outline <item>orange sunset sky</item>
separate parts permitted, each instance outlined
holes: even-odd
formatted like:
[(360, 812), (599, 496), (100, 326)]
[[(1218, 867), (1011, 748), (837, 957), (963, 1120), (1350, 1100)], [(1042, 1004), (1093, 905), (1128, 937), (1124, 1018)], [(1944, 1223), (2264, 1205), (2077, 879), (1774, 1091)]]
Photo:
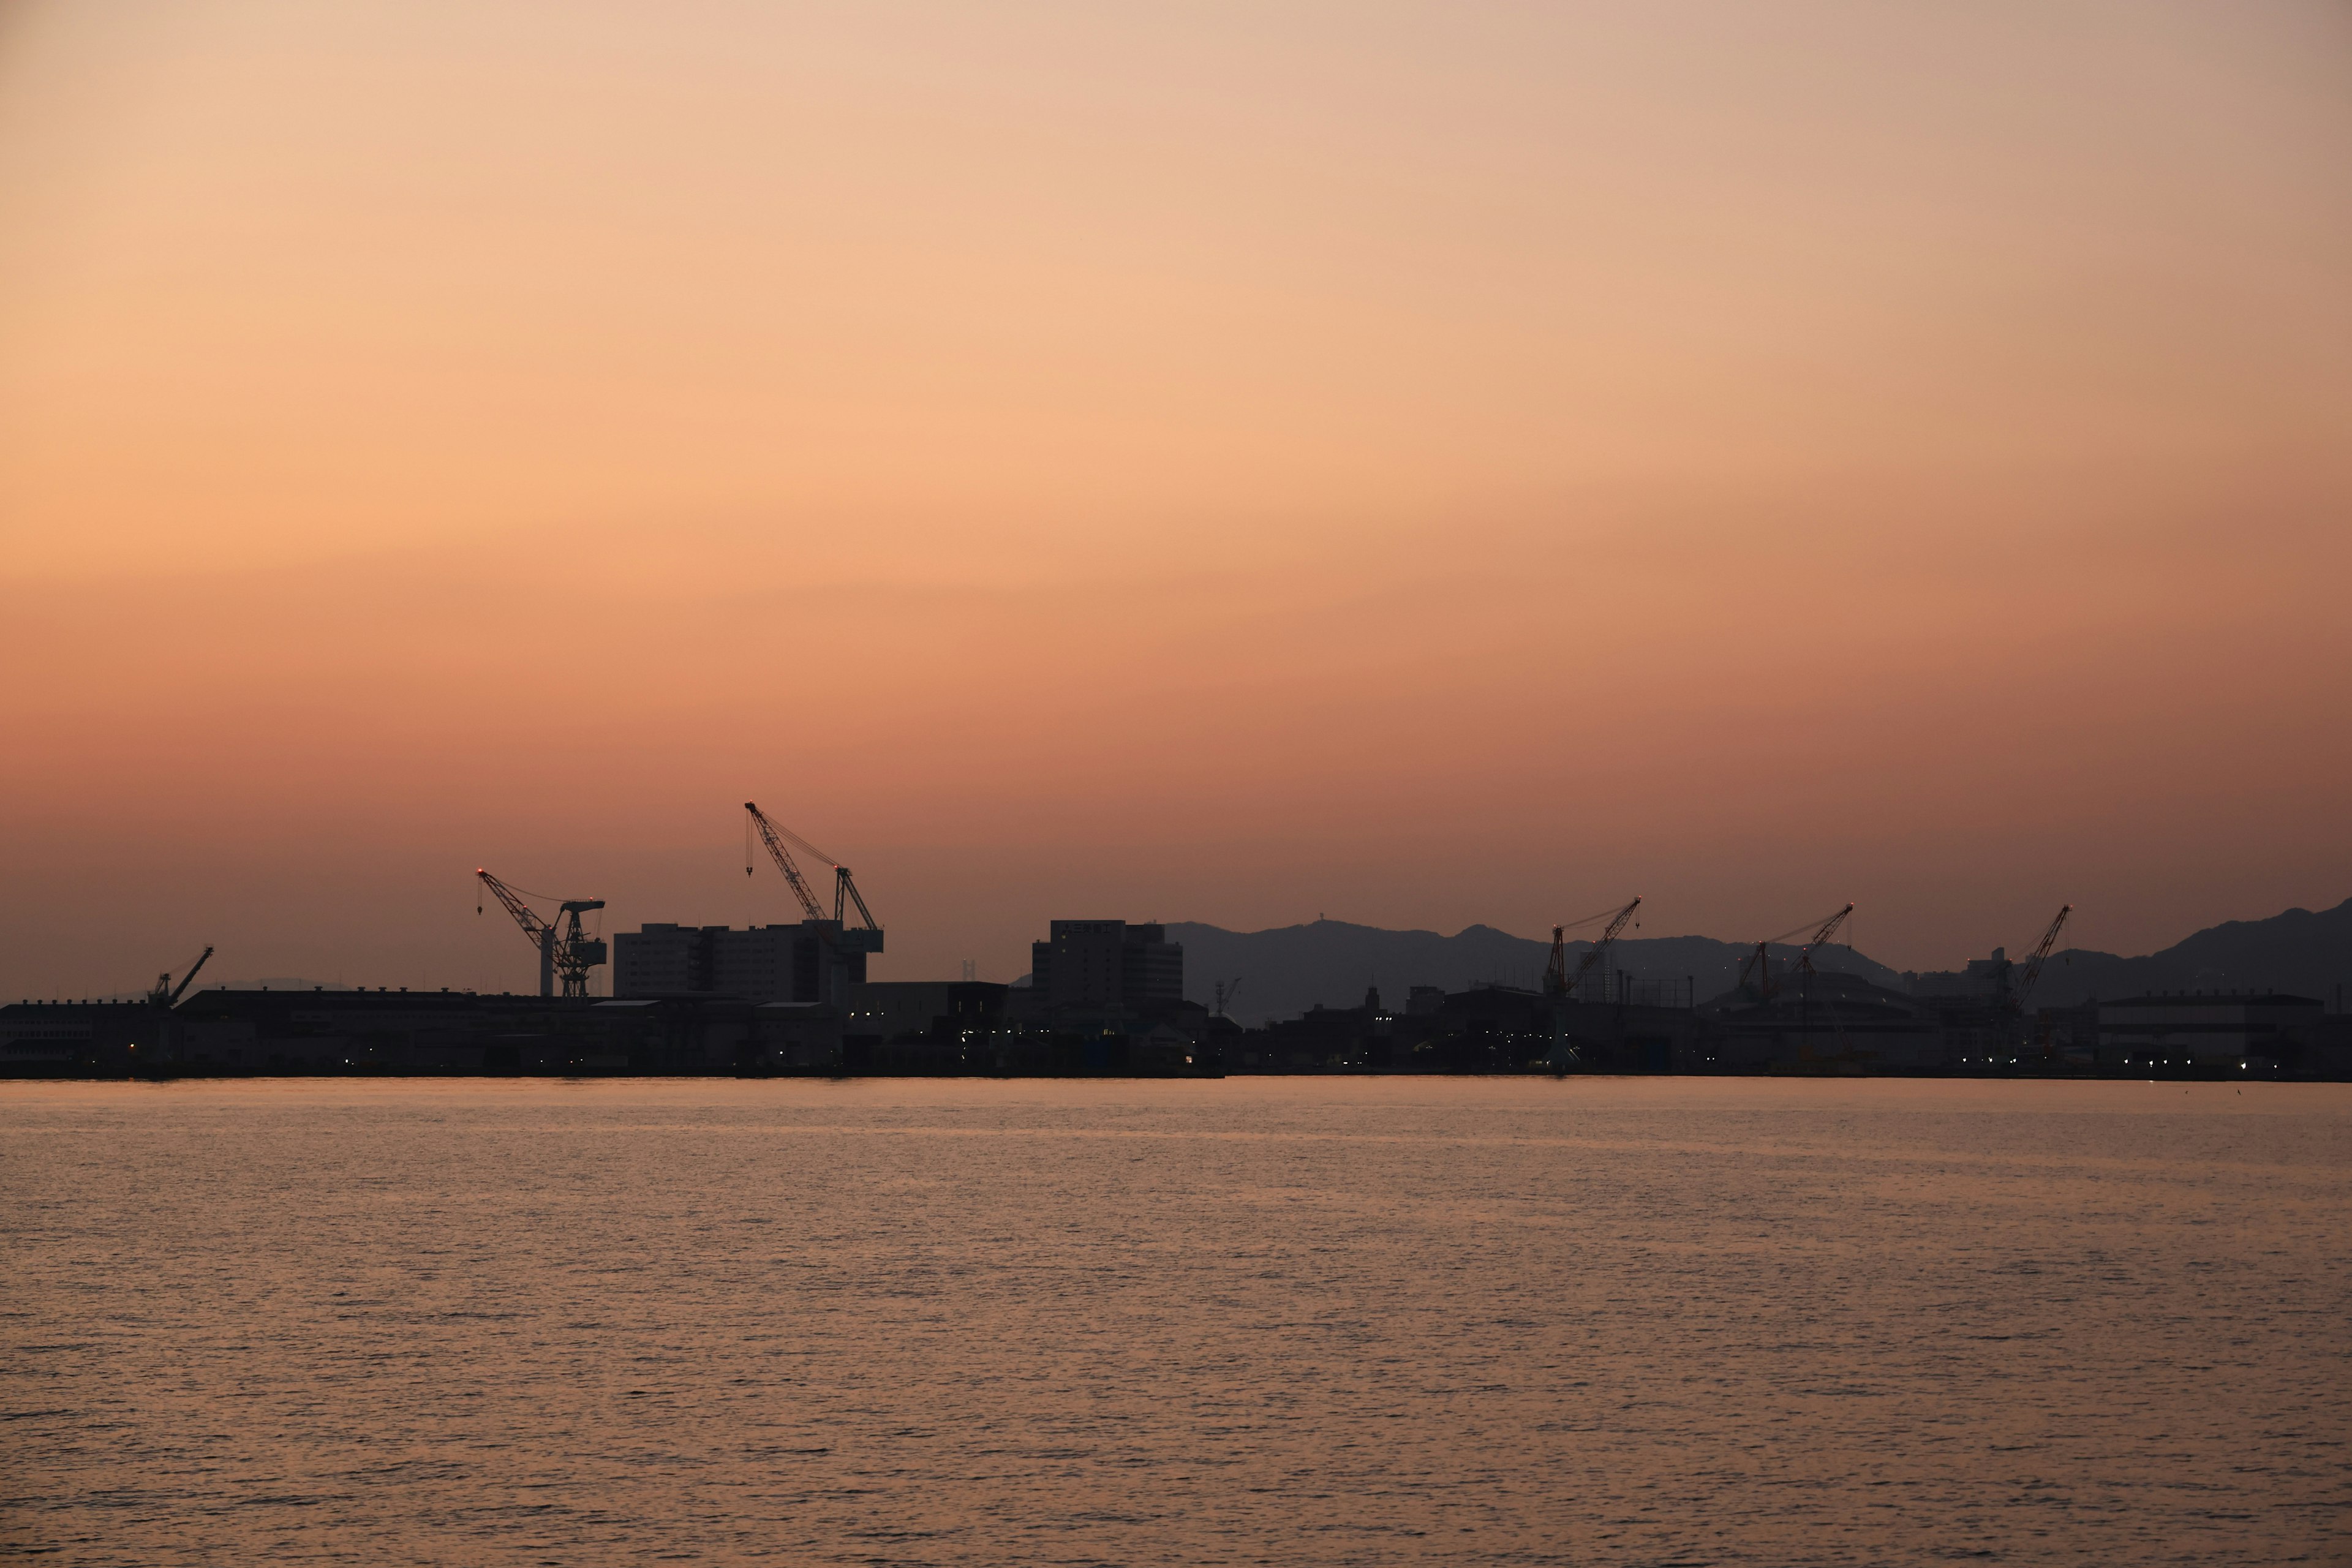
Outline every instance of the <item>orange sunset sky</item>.
[(2065, 900), (2081, 945), (2142, 952), (2204, 925), (2352, 894), (2352, 9), (2307, 4), (677, 4), (15, 3), (0, 30), (0, 994), (128, 989), (216, 942), (214, 976), (528, 989), (534, 959), (470, 876), (611, 900), (606, 927), (786, 919), (782, 883), (742, 875), (745, 797), (850, 862), (890, 935), (877, 978), (1013, 977), (1049, 916), (1545, 929), (1641, 892), (1647, 934), (1757, 939), (1854, 899), (1860, 948), (1912, 968), (2028, 943)]

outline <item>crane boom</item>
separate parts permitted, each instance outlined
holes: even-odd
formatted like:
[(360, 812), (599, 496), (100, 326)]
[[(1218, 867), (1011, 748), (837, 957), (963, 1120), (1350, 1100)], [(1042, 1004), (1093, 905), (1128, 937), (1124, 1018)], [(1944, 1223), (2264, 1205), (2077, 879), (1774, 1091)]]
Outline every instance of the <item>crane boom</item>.
[[(1567, 924), (1554, 926), (1551, 950), (1545, 978), (1545, 991), (1562, 997), (1572, 992), (1584, 974), (1600, 962), (1607, 948), (1622, 932), (1643, 901), (1638, 896), (1624, 907)], [(1567, 967), (1565, 946), (1567, 931), (1605, 919), (1610, 922), (1571, 973)]]
[(515, 921), (527, 937), (536, 944), (541, 942), (542, 933), (551, 928), (501, 880), (485, 869), (478, 868), (478, 879), (495, 897)]
[(175, 1005), (188, 989), (196, 974), (215, 951), (213, 946), (207, 945), (187, 971), (176, 987), (170, 993), (169, 1003)]
[(215, 951), (208, 944), (197, 958), (193, 961), (178, 985), (173, 987), (169, 971), (159, 974), (156, 983), (149, 994), (151, 1003), (168, 1009), (177, 1004), (200, 969)]
[(2032, 992), (2047, 958), (2050, 954), (2071, 912), (2071, 903), (2062, 907), (2043, 934), (2029, 961), (2016, 994), (2016, 1004), (2021, 1009)]
[(1801, 951), (1799, 964), (1810, 972), (1810, 954), (1812, 948), (1828, 940), (1853, 912), (1854, 905), (1849, 901), (1842, 910), (1819, 921), (1810, 921), (1759, 942), (1754, 952), (1743, 962), (1739, 974), (1739, 984), (1746, 985), (1752, 973), (1758, 976), (1760, 996), (1768, 1001), (1776, 990), (1771, 980), (1769, 961), (1769, 946), (1802, 934), (1811, 929), (1812, 933)]
[[(809, 920), (820, 921), (825, 918), (823, 910), (784, 844), (785, 834), (752, 802), (746, 801), (744, 807), (778, 868), (784, 877)], [(793, 840), (818, 858), (831, 863), (830, 858), (793, 834)]]
[(1643, 901), (1639, 896), (1615, 914), (1601, 936), (1583, 956), (1574, 974), (1568, 978), (1563, 988), (1563, 993), (1572, 993), (1587, 973), (1601, 962), (1610, 946), (1632, 920)]
[(1855, 905), (1849, 901), (1842, 910), (1823, 921), (1804, 948), (1805, 953), (1809, 955), (1811, 949), (1827, 942), (1852, 913)]

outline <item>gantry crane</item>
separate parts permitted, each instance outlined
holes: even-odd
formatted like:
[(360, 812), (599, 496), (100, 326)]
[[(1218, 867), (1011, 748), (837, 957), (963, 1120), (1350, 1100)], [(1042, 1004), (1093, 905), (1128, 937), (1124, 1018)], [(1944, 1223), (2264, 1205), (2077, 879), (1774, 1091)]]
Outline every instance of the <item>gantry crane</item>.
[[(587, 997), (589, 969), (607, 962), (607, 943), (584, 933), (581, 915), (606, 907), (603, 900), (559, 900), (558, 923), (543, 920), (524, 900), (525, 897), (549, 899), (549, 895), (520, 893), (485, 869), (478, 868), (478, 880), (499, 900), (541, 952), (541, 996), (556, 996), (559, 978), (563, 998)], [(478, 915), (486, 907), (478, 900)]]
[(1758, 943), (1755, 952), (1742, 963), (1738, 984), (1746, 986), (1752, 972), (1757, 977), (1758, 1000), (1769, 1001), (1779, 990), (1770, 974), (1769, 947), (1774, 943), (1785, 942), (1811, 929), (1812, 932), (1801, 950), (1796, 967), (1809, 979), (1813, 971), (1811, 955), (1814, 948), (1827, 942), (1851, 914), (1855, 905), (1849, 901), (1837, 912), (1819, 921), (1811, 921)]

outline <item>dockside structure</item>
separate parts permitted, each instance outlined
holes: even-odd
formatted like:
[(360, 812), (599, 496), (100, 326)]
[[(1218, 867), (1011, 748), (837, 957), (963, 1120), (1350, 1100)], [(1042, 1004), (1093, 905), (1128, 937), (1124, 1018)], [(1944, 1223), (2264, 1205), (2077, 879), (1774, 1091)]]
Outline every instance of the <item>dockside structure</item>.
[(866, 983), (867, 956), (883, 950), (881, 931), (846, 927), (833, 919), (737, 930), (728, 927), (654, 923), (614, 937), (614, 995), (623, 1000), (703, 994), (752, 1001), (848, 1006), (851, 991)]
[(1545, 1071), (1557, 1019), (1576, 1048), (1576, 1070), (1608, 1072), (2352, 1079), (2352, 1020), (2307, 997), (2219, 992), (2126, 998), (2009, 1020), (1946, 997), (1909, 997), (1850, 977), (1815, 976), (1810, 996), (1730, 994), (1696, 1007), (1570, 1002), (1500, 985), (1448, 994), (1417, 986), (1401, 1012), (1370, 990), (1362, 1002), (1245, 1029), (1192, 1003), (1055, 1008), (1019, 988), (980, 983), (873, 983), (850, 989), (846, 1005), (693, 994), (602, 999), (442, 992), (213, 988), (167, 1008), (151, 1001), (26, 1002), (0, 1008), (0, 1075), (16, 1078), (320, 1075), (610, 1074), (709, 1075), (834, 1074), (1141, 1075), (1250, 1073), (1511, 1073)]

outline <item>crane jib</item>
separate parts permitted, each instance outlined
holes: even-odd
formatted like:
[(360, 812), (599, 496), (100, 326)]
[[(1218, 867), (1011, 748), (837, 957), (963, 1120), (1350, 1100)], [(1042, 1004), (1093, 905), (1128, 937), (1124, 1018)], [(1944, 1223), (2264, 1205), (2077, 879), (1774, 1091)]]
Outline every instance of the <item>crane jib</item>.
[[(746, 801), (744, 807), (775, 864), (810, 920), (820, 921), (825, 918), (823, 910), (785, 846), (780, 829), (754, 803)], [(803, 847), (824, 858), (820, 853), (802, 841)]]

